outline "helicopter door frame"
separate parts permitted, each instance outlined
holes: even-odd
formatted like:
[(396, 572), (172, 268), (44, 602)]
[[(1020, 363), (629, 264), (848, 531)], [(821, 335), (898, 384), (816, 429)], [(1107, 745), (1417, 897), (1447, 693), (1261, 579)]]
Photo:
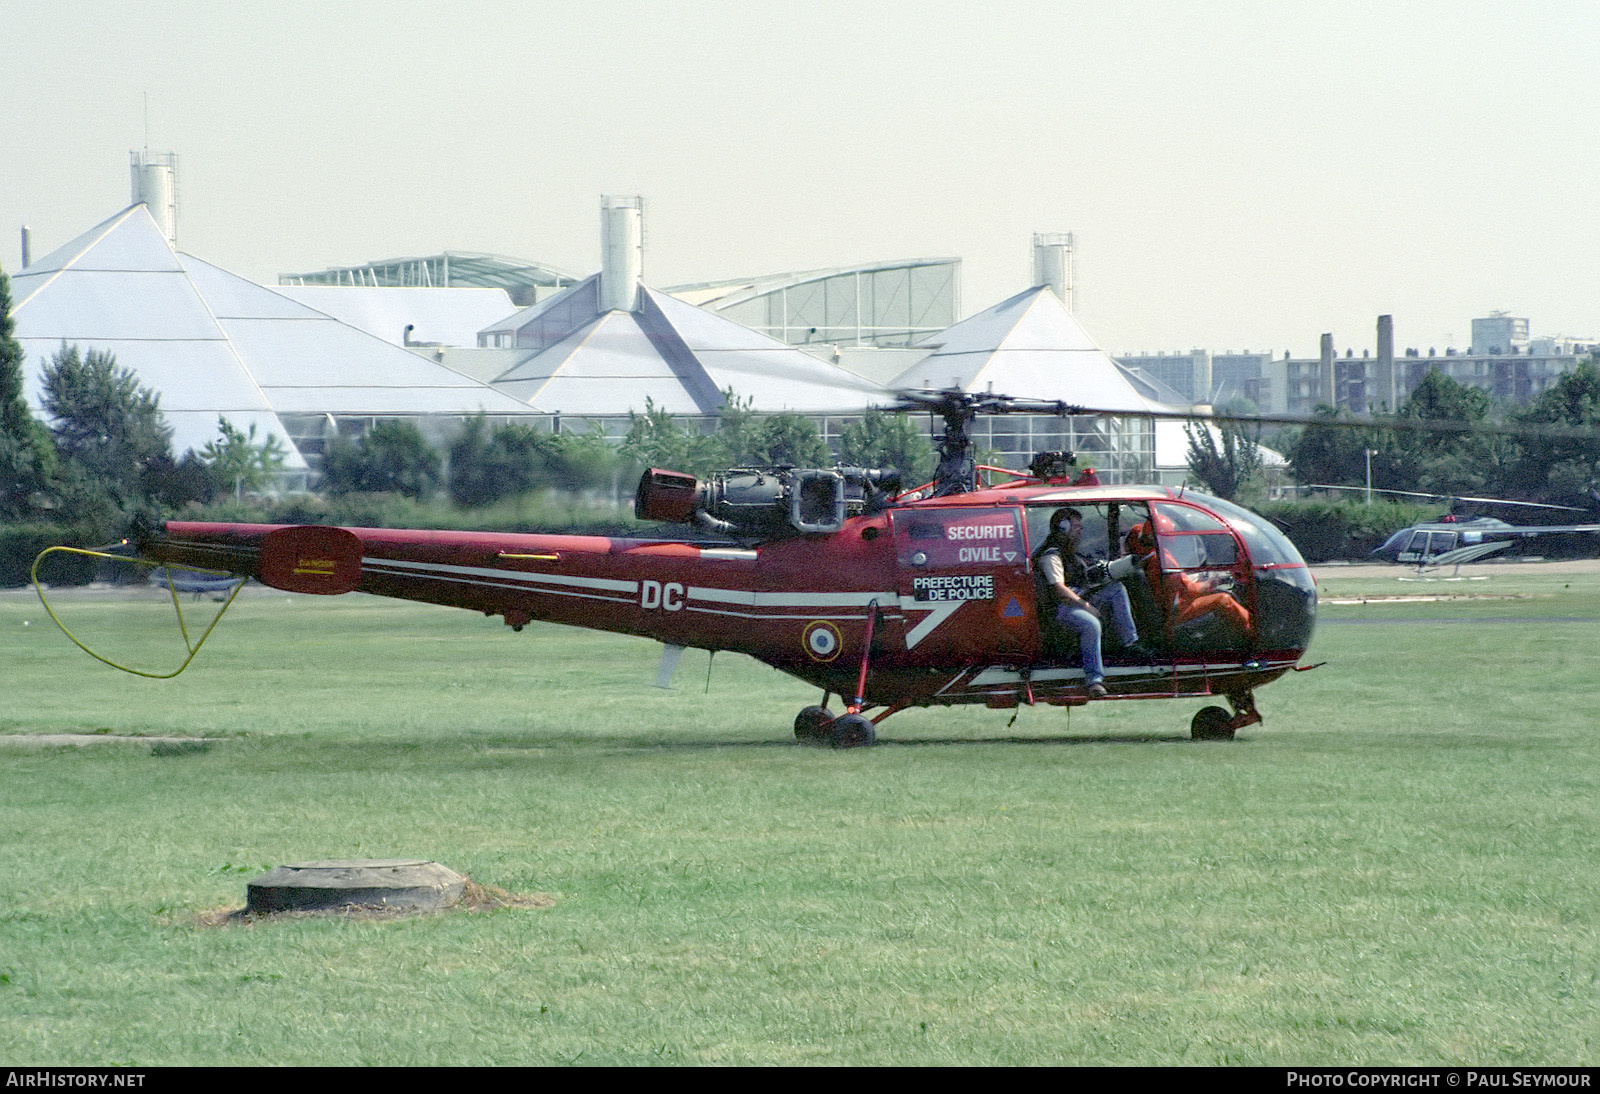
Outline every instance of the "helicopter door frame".
[[(1174, 501), (1152, 502), (1152, 510), (1166, 520), (1153, 522), (1157, 552), (1157, 565), (1165, 587), (1167, 575), (1176, 575), (1187, 581), (1210, 580), (1209, 575), (1225, 575), (1229, 586), (1216, 585), (1214, 591), (1235, 598), (1253, 621), (1257, 611), (1254, 572), (1248, 544), (1230, 522), (1207, 509)], [(1180, 637), (1177, 631), (1177, 595), (1168, 596), (1163, 590), (1160, 597), (1168, 644), (1177, 649)]]
[[(1149, 502), (1144, 499), (1117, 498), (1086, 500), (1056, 497), (1049, 500), (1032, 499), (1025, 503), (1031, 574), (1033, 569), (1032, 560), (1050, 534), (1049, 516), (1064, 508), (1077, 509), (1083, 516), (1084, 535), (1079, 545), (1079, 556), (1093, 559), (1114, 560), (1126, 554), (1125, 543), (1128, 532), (1134, 527), (1150, 520)], [(1161, 608), (1159, 590), (1151, 587), (1147, 574), (1142, 565), (1120, 583), (1128, 588), (1131, 609), (1142, 637), (1148, 635), (1152, 621), (1164, 635), (1166, 614)], [(1045, 660), (1057, 659), (1060, 654), (1051, 648), (1065, 642), (1070, 650), (1076, 648), (1077, 636), (1046, 616), (1048, 597), (1041, 591), (1038, 574), (1033, 574), (1032, 595), (1039, 618), (1041, 650)]]

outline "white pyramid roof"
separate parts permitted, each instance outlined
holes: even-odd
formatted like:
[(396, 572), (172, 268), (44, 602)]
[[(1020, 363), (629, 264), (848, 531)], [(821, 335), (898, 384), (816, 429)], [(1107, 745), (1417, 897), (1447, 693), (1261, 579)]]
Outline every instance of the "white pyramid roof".
[(856, 413), (884, 399), (886, 390), (871, 381), (734, 322), (663, 293), (645, 289), (643, 293), (646, 314), (653, 307), (673, 330), (718, 392), (730, 389), (742, 397), (751, 399), (755, 408), (764, 411)]
[(1020, 398), (1058, 400), (1095, 409), (1138, 413), (1167, 408), (1142, 397), (1111, 358), (1098, 347), (1046, 285), (1027, 290), (965, 320), (925, 342), (934, 352), (896, 377), (889, 387), (919, 389), (956, 387), (967, 392), (992, 392)]
[(594, 276), (563, 292), (487, 329), (483, 333), (513, 334), (532, 345), (534, 353), (494, 381), (494, 386), (545, 412), (595, 415), (645, 411), (647, 401), (674, 414), (712, 414), (721, 404), (728, 388), (763, 412), (852, 413), (884, 399), (886, 390), (852, 373), (664, 293), (641, 287), (638, 311), (598, 313)]
[(633, 313), (612, 311), (598, 317), (499, 377), (493, 386), (540, 409), (578, 415), (604, 415), (645, 411), (646, 401), (674, 415), (705, 413), (660, 353)]
[(518, 310), (504, 288), (454, 287), (303, 285), (297, 286), (279, 285), (273, 291), (398, 346), (403, 345), (408, 324), (412, 343), (434, 343), (454, 347), (475, 347), (477, 332)]
[[(1188, 423), (1177, 420), (1158, 420), (1155, 424), (1155, 467), (1160, 468), (1178, 468), (1187, 467), (1190, 438), (1187, 429)], [(1289, 467), (1288, 457), (1277, 450), (1258, 444), (1257, 448), (1263, 467), (1281, 469)], [(1210, 423), (1205, 423), (1204, 427), (1211, 434), (1213, 442), (1220, 449), (1223, 443), (1221, 429)]]
[(142, 203), (126, 209), (12, 277), (15, 333), (26, 355), (25, 392), (42, 415), (41, 370), (64, 343), (109, 351), (160, 397), (162, 412), (173, 429), (176, 452), (200, 448), (216, 437), (219, 415), (246, 432), (254, 424), (258, 436), (275, 435), (289, 448), (289, 467), (305, 467), (277, 414), (527, 413), (526, 405), (471, 379), (270, 290), (173, 249)]
[(219, 415), (247, 433), (253, 425), (258, 436), (277, 436), (288, 451), (287, 465), (298, 469), (306, 466), (273, 409), (193, 285), (144, 205), (138, 204), (121, 212), (11, 278), (15, 333), (25, 355), (24, 392), (37, 413), (43, 416), (41, 372), (64, 343), (112, 353), (119, 365), (134, 370), (141, 384), (159, 394), (163, 416), (173, 430), (175, 451), (197, 450), (217, 437)]
[(477, 381), (265, 288), (187, 255), (181, 255), (183, 266), (274, 408), (283, 413), (326, 413), (355, 415), (418, 414), (526, 413), (526, 407)]

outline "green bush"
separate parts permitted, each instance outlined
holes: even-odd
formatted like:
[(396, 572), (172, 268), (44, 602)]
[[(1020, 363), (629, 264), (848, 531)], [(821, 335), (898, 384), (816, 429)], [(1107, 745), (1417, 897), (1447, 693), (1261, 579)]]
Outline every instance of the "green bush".
[(333, 494), (396, 491), (418, 499), (429, 498), (440, 486), (440, 456), (427, 442), (415, 423), (408, 421), (385, 421), (376, 424), (354, 442), (336, 436), (330, 443), (324, 457), (323, 484)]
[(1398, 529), (1439, 516), (1439, 507), (1381, 501), (1368, 505), (1360, 501), (1295, 500), (1263, 503), (1255, 508), (1283, 528), (1307, 562), (1321, 562), (1336, 559), (1364, 559)]
[[(37, 555), (46, 548), (55, 546), (95, 547), (103, 544), (104, 537), (96, 535), (94, 529), (80, 527), (76, 528), (41, 523), (0, 526), (0, 587), (15, 588), (30, 584), (32, 564)], [(40, 578), (48, 585), (82, 585), (94, 580), (99, 567), (97, 560), (78, 555), (58, 554), (49, 558), (41, 568)]]

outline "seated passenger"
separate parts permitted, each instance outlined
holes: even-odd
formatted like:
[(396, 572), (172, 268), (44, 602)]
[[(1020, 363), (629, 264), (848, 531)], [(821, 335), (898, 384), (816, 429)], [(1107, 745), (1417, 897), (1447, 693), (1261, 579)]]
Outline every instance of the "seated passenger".
[[(1051, 515), (1050, 533), (1033, 559), (1043, 592), (1042, 600), (1049, 599), (1056, 622), (1075, 631), (1079, 638), (1081, 662), (1089, 695), (1096, 698), (1106, 696), (1101, 645), (1103, 612), (1110, 611), (1118, 639), (1132, 656), (1148, 656), (1140, 645), (1126, 590), (1116, 581), (1091, 591), (1087, 562), (1075, 552), (1082, 535), (1082, 517), (1077, 509), (1062, 508)], [(1047, 606), (1041, 602), (1041, 614)]]

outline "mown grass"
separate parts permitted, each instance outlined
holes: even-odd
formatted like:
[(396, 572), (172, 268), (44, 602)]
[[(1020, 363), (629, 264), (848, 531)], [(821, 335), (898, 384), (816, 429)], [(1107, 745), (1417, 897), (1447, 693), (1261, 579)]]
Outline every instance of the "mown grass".
[[(192, 670), (170, 683), (133, 679), (87, 661), (21, 595), (0, 596), (1, 734), (103, 732), (216, 738), (206, 749), (4, 747), (0, 752), (0, 1059), (16, 1063), (1468, 1063), (1594, 1063), (1600, 1038), (1600, 909), (1596, 881), (1600, 767), (1595, 740), (1600, 590), (1539, 576), (1494, 578), (1494, 592), (1532, 592), (1533, 599), (1325, 607), (1313, 659), (1330, 663), (1261, 691), (1266, 722), (1231, 744), (1191, 744), (1185, 726), (1198, 701), (1096, 704), (1083, 710), (948, 710), (905, 713), (884, 724), (882, 748), (843, 753), (794, 747), (787, 726), (814, 691), (732, 655), (686, 657), (672, 692), (657, 691), (652, 644), (551, 628), (515, 633), (477, 616), (353, 597), (324, 600), (255, 593), (236, 607)], [(205, 928), (201, 913), (242, 904), (246, 879), (284, 861), (400, 855), (434, 858), (487, 884), (553, 896), (552, 907), (384, 921), (302, 919)], [(111, 636), (131, 637), (136, 606), (88, 595)], [(1405, 591), (1387, 579), (1361, 591)]]

